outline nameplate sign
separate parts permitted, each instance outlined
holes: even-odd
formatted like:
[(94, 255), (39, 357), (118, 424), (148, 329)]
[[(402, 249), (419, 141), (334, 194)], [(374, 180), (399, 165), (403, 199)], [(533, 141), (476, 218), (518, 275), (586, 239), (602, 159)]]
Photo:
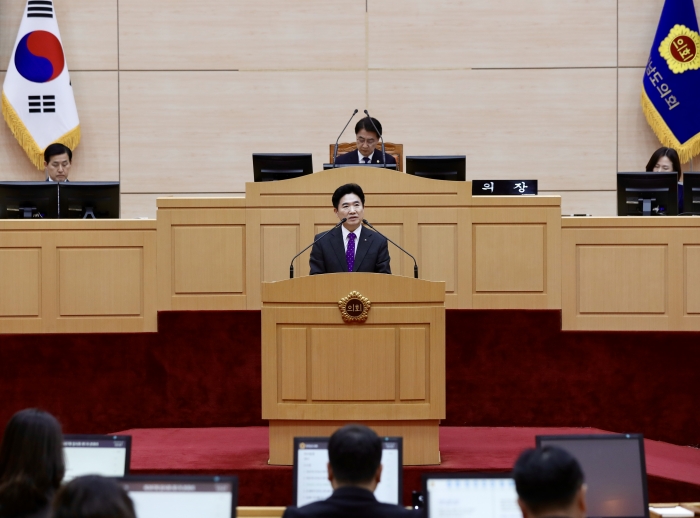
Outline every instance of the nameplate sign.
[(494, 195), (503, 196), (534, 195), (538, 195), (538, 185), (537, 180), (472, 180), (472, 196)]

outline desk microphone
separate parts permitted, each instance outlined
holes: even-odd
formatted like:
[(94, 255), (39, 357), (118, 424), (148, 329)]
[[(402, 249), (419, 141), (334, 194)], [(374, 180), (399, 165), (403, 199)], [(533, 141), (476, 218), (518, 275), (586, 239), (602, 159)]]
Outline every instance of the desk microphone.
[[(382, 135), (377, 128), (377, 127), (366, 109), (365, 108), (364, 112), (367, 116), (379, 137), (381, 141), (382, 146), (383, 166), (385, 169), (386, 167), (386, 160), (385, 147), (383, 137)], [(416, 266), (416, 270), (417, 272), (417, 268)], [(416, 273), (416, 277), (417, 279), (417, 275)]]
[(342, 135), (347, 127), (358, 111), (358, 109), (355, 109), (352, 115), (341, 132), (335, 144), (333, 160), (333, 168), (336, 168), (336, 162), (338, 150), (338, 143)]
[(319, 241), (324, 237), (331, 231), (336, 229), (346, 222), (348, 218), (343, 218), (340, 222), (331, 229), (325, 232), (316, 239), (313, 243), (309, 245), (300, 252), (294, 256), (290, 264), (290, 279), (294, 279), (294, 266), (293, 264), (294, 260)]
[(383, 237), (393, 244), (399, 249), (413, 259), (414, 263), (414, 278), (418, 279), (418, 268), (416, 260), (414, 256), (409, 253), (400, 246), (384, 235), (380, 232), (374, 227), (365, 219), (363, 219), (362, 222)]

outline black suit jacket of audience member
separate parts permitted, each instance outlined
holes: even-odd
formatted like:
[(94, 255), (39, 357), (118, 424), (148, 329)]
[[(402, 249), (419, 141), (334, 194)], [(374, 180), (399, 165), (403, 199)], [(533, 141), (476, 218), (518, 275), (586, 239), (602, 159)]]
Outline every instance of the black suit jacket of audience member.
[(285, 511), (283, 518), (404, 518), (423, 516), (419, 511), (408, 510), (400, 506), (378, 502), (373, 493), (365, 489), (347, 486), (339, 488), (333, 492), (332, 496), (325, 500), (300, 507), (288, 507)]
[[(387, 240), (367, 227), (363, 227), (356, 245), (356, 252), (353, 272), (378, 273), (391, 274), (390, 265), (390, 259)], [(310, 275), (329, 273), (335, 273), (348, 272), (345, 248), (342, 231), (340, 227), (332, 231), (312, 247), (309, 263), (310, 267)], [(315, 240), (319, 238), (320, 234), (315, 237)]]
[[(338, 156), (336, 160), (336, 164), (358, 164), (360, 163), (358, 151), (354, 149), (354, 151)], [(377, 148), (371, 156), (370, 163), (373, 164), (383, 164), (384, 162), (382, 156), (381, 147)], [(396, 164), (396, 159), (388, 153), (386, 153), (386, 164)]]

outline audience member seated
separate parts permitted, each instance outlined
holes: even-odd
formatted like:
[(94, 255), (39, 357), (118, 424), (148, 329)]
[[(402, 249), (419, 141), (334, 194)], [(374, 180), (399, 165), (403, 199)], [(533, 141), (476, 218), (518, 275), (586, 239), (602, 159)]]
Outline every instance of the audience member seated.
[(673, 148), (661, 147), (654, 152), (646, 166), (646, 172), (676, 172), (678, 175), (678, 210), (679, 214), (683, 212), (683, 188), (682, 173), (680, 159), (678, 154)]
[(65, 469), (63, 454), (63, 437), (60, 423), (49, 413), (35, 409), (26, 409), (15, 414), (7, 424), (0, 449), (0, 518), (44, 518), (49, 516), (51, 500), (63, 480)]
[(586, 509), (584, 475), (578, 461), (562, 448), (547, 446), (540, 449), (529, 449), (522, 453), (516, 462), (513, 471), (516, 488), (519, 497), (518, 502), (524, 518), (586, 518)]
[(400, 506), (378, 502), (373, 493), (381, 479), (382, 468), (381, 464), (382, 450), (381, 440), (373, 430), (361, 425), (348, 425), (339, 429), (331, 436), (328, 447), (329, 460), (328, 469), (328, 478), (333, 488), (333, 494), (326, 500), (309, 504), (298, 508), (288, 507), (282, 518), (307, 517), (332, 517), (336, 518), (353, 517), (371, 518), (376, 517), (406, 517), (419, 515), (414, 511), (408, 510)]
[(123, 488), (113, 479), (92, 475), (74, 479), (59, 490), (54, 500), (52, 518), (136, 518), (133, 502)]
[(72, 160), (72, 151), (66, 145), (55, 143), (48, 146), (44, 152), (46, 181), (63, 182), (67, 182)]
[[(353, 151), (337, 157), (336, 164), (384, 164), (384, 159), (382, 155), (381, 142), (379, 136), (371, 123), (373, 122), (379, 132), (383, 132), (381, 124), (377, 119), (365, 117), (357, 122), (355, 128), (357, 147), (357, 151)], [(396, 159), (392, 156), (386, 153), (386, 164), (396, 164)]]

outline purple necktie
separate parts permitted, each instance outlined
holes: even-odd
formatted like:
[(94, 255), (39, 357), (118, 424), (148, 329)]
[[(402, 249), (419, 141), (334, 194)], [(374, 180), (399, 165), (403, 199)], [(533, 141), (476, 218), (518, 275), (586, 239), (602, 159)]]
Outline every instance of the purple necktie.
[(353, 270), (355, 258), (355, 243), (356, 235), (353, 233), (348, 233), (348, 244), (346, 253), (346, 257), (348, 272), (352, 272)]

